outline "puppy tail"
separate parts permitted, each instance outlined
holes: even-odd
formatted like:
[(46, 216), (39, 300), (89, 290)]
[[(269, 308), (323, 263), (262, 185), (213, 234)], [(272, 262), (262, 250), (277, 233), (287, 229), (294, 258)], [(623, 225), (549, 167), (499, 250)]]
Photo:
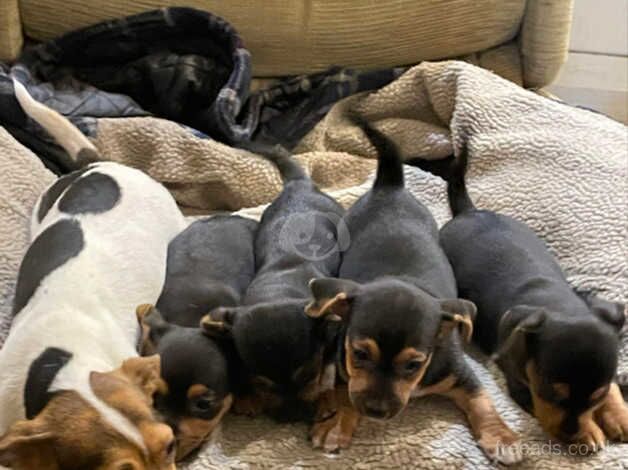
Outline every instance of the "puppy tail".
[(379, 130), (375, 128), (368, 122), (355, 114), (350, 114), (349, 118), (355, 125), (361, 128), (378, 153), (378, 164), (376, 176), (373, 187), (374, 189), (386, 187), (404, 187), (403, 160), (396, 144)]
[(30, 117), (46, 130), (63, 149), (69, 154), (71, 158), (81, 166), (85, 164), (99, 160), (99, 154), (96, 148), (83, 133), (66, 118), (56, 111), (41, 103), (35, 100), (21, 83), (15, 79), (13, 79), (14, 90), (16, 98), (26, 115)]
[(453, 154), (443, 159), (435, 160), (428, 160), (421, 158), (414, 158), (407, 161), (408, 164), (419, 168), (442, 178), (447, 182), (447, 190), (449, 203), (452, 214), (455, 216), (463, 212), (475, 209), (475, 206), (469, 196), (466, 186), (465, 179), (468, 157), (466, 147), (463, 147), (457, 160)]
[(241, 147), (254, 153), (261, 155), (276, 165), (284, 182), (309, 179), (309, 177), (300, 165), (294, 159), (291, 154), (286, 148), (279, 144), (273, 146), (260, 143), (249, 142), (241, 146)]

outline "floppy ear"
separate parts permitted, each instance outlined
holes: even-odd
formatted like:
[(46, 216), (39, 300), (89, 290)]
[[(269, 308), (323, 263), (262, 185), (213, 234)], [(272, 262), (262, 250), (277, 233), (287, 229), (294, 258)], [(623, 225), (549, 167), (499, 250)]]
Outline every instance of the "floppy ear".
[(152, 399), (153, 395), (157, 392), (165, 393), (167, 387), (165, 383), (161, 378), (161, 365), (160, 356), (155, 354), (147, 357), (135, 357), (127, 359), (122, 363), (121, 372), (125, 375), (145, 393), (148, 397)]
[(14, 423), (9, 429), (7, 433), (0, 437), (0, 465), (11, 468), (20, 469), (59, 470), (59, 467), (54, 450), (54, 435), (46, 426), (40, 416), (31, 420), (24, 420)]
[(354, 297), (359, 293), (361, 286), (357, 283), (346, 279), (326, 278), (310, 279), (309, 286), (313, 299), (305, 308), (305, 313), (312, 318), (318, 318), (329, 315), (335, 315), (343, 319), (347, 317), (351, 309), (351, 303)]
[(441, 328), (438, 336), (442, 338), (450, 334), (453, 329), (457, 328), (462, 338), (467, 342), (471, 340), (473, 329), (473, 322), (477, 313), (477, 309), (474, 303), (470, 301), (462, 299), (449, 299), (440, 301), (440, 305), (442, 313)]
[(493, 357), (494, 361), (503, 369), (509, 371), (525, 384), (528, 380), (525, 371), (525, 364), (530, 357), (529, 344), (529, 339), (540, 331), (547, 318), (545, 311), (537, 307), (523, 306), (516, 306), (504, 314), (499, 325), (499, 348)]
[(201, 319), (200, 326), (205, 335), (217, 339), (228, 339), (233, 337), (233, 330), (237, 317), (239, 314), (238, 309), (234, 307), (219, 307), (210, 312)]
[(626, 311), (626, 305), (621, 303), (608, 301), (599, 297), (594, 294), (589, 294), (585, 300), (590, 307), (592, 312), (598, 317), (613, 327), (619, 332), (623, 328), (626, 318), (625, 309)]
[(148, 304), (142, 304), (136, 308), (136, 314), (141, 330), (141, 342), (139, 346), (139, 351), (142, 355), (153, 354), (157, 353), (157, 345), (159, 341), (171, 327), (169, 323), (165, 321), (158, 309), (152, 305)]

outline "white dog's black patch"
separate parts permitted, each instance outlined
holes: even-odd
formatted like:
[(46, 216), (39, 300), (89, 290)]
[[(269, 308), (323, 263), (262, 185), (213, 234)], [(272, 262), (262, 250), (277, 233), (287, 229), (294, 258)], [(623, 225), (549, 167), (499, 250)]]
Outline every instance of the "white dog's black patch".
[(72, 357), (71, 353), (62, 349), (53, 347), (48, 347), (31, 363), (24, 389), (24, 402), (26, 418), (30, 420), (42, 411), (54, 394), (48, 391), (50, 386), (59, 371)]
[(38, 220), (40, 223), (63, 191), (89, 168), (84, 168), (84, 169), (75, 171), (61, 177), (44, 193), (41, 199), (38, 211)]
[(97, 213), (101, 213), (109, 210), (114, 207), (119, 200), (121, 194), (119, 185), (112, 177), (102, 173), (94, 172), (75, 181), (62, 196), (58, 206), (60, 211), (70, 214)]
[(66, 219), (57, 222), (48, 227), (36, 238), (27, 251), (23, 259), (19, 270), (13, 309), (13, 315), (17, 314), (28, 302), (45, 277), (66, 262), (80, 253), (84, 245), (83, 233), (78, 220)]

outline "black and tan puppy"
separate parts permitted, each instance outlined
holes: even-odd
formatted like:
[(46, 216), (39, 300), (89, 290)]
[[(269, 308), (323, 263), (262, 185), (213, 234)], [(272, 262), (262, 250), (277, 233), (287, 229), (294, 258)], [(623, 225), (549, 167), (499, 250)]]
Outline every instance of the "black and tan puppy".
[(448, 180), (449, 201), (454, 218), (441, 229), (441, 242), (454, 269), (460, 294), (477, 304), (475, 339), (484, 350), (496, 354), (496, 360), (506, 377), (509, 390), (513, 398), (521, 407), (534, 414), (548, 433), (566, 441), (582, 443), (594, 450), (604, 446), (605, 439), (628, 440), (628, 409), (613, 378), (616, 370), (618, 350), (618, 333), (624, 322), (623, 306), (591, 296), (584, 298), (576, 293), (567, 282), (561, 269), (541, 239), (525, 225), (507, 216), (490, 211), (476, 209), (467, 194), (464, 179), (467, 156), (464, 150), (457, 161), (450, 157), (446, 162), (416, 163)]
[(177, 460), (183, 458), (207, 440), (231, 405), (234, 385), (234, 370), (239, 367), (238, 357), (229, 343), (222, 344), (204, 335), (199, 327), (201, 317), (210, 310), (222, 305), (237, 306), (254, 275), (254, 259), (253, 244), (258, 222), (236, 216), (216, 216), (194, 222), (169, 243), (165, 284), (155, 308), (149, 305), (140, 306), (137, 311), (142, 329), (141, 354), (159, 353), (161, 360), (161, 376), (167, 384), (167, 393), (156, 397), (155, 405), (174, 430), (177, 441)]
[(234, 411), (251, 415), (265, 410), (279, 419), (295, 419), (307, 417), (310, 409), (306, 404), (313, 402), (324, 389), (333, 389), (334, 371), (333, 351), (325, 350), (329, 335), (338, 327), (337, 323), (314, 319), (305, 315), (304, 310), (309, 298), (308, 280), (319, 277), (336, 276), (340, 261), (340, 252), (347, 236), (340, 223), (344, 211), (333, 199), (319, 191), (299, 166), (289, 155), (266, 155), (280, 167), (285, 186), (282, 192), (263, 214), (255, 242), (256, 274), (244, 297), (242, 306), (216, 309), (203, 319), (202, 326), (209, 336), (217, 338), (231, 338), (246, 368), (248, 377), (242, 395), (235, 398)]
[(379, 152), (377, 175), (372, 190), (360, 198), (343, 218), (351, 236), (351, 245), (344, 254), (338, 279), (315, 279), (309, 283), (314, 300), (306, 310), (311, 317), (334, 315), (342, 318), (346, 328), (340, 344), (341, 356), (338, 366), (347, 385), (351, 405), (340, 408), (337, 414), (314, 429), (314, 443), (328, 449), (347, 446), (360, 415), (382, 419), (392, 418), (404, 409), (410, 398), (434, 393), (450, 397), (466, 415), (482, 449), (491, 457), (511, 464), (521, 459), (517, 435), (508, 428), (495, 410), (491, 400), (466, 362), (462, 349), (463, 341), (470, 340), (475, 307), (471, 302), (457, 298), (456, 284), (452, 270), (438, 242), (438, 228), (430, 212), (404, 188), (403, 166), (396, 146), (377, 130), (358, 121)]

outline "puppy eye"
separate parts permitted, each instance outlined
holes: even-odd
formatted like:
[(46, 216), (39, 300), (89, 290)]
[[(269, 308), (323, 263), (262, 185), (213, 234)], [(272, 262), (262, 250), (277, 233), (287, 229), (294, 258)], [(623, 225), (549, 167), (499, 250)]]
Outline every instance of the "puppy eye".
[(359, 362), (363, 361), (367, 361), (369, 359), (369, 355), (367, 351), (360, 349), (354, 349), (353, 352), (353, 356), (355, 360)]
[(195, 401), (194, 405), (198, 410), (203, 412), (208, 410), (212, 408), (212, 404), (213, 404), (212, 400), (208, 397), (201, 397)]
[(404, 366), (404, 372), (408, 374), (412, 374), (415, 373), (420, 370), (421, 367), (423, 363), (421, 361), (417, 360), (409, 360)]

